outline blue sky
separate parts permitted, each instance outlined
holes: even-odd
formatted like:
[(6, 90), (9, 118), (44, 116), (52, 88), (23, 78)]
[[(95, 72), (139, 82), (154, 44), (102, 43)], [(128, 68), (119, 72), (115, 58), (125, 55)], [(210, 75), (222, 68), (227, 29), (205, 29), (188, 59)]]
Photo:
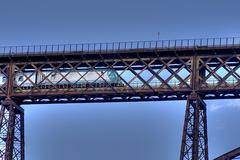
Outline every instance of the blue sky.
[[(147, 0), (140, 1), (134, 0), (103, 0), (99, 1), (93, 0), (46, 0), (38, 1), (23, 0), (19, 1), (2, 1), (0, 7), (0, 45), (56, 44), (61, 43), (104, 42), (139, 40), (156, 40), (158, 31), (161, 39), (195, 38), (240, 36), (239, 8), (240, 0), (210, 0), (195, 1), (189, 0)], [(25, 131), (26, 141), (26, 160), (58, 160), (73, 159), (94, 160), (98, 159), (107, 160), (131, 160), (135, 159), (142, 160), (157, 160), (162, 159), (167, 160), (178, 159), (182, 132), (185, 105), (184, 101), (169, 102), (125, 103), (49, 105), (24, 106), (26, 121)], [(208, 101), (209, 150), (211, 159), (216, 156), (236, 147), (240, 144), (238, 137), (240, 131), (238, 125), (240, 109), (239, 101), (228, 100), (224, 101)]]

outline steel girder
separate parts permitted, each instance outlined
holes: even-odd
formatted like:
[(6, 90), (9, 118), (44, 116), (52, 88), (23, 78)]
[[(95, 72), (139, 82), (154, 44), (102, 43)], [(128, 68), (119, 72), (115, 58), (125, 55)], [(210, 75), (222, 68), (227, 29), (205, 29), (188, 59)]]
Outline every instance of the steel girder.
[[(193, 87), (193, 74), (198, 73), (197, 81), (195, 90), (205, 99), (216, 99), (239, 98), (240, 85), (239, 81), (240, 77), (239, 52), (236, 48), (218, 51), (206, 50), (207, 53), (203, 54), (203, 50), (193, 50), (191, 54), (189, 51), (169, 52), (168, 56), (164, 53), (155, 51), (151, 52), (116, 53), (112, 54), (108, 53), (80, 54), (69, 55), (65, 57), (58, 56), (54, 58), (48, 55), (44, 55), (41, 59), (34, 59), (35, 56), (24, 58), (20, 63), (17, 59), (11, 58), (13, 70), (12, 75), (16, 81), (16, 76), (22, 75), (24, 80), (18, 83), (13, 83), (11, 97), (18, 99), (19, 103), (25, 104), (34, 103), (53, 103), (82, 102), (131, 101), (146, 101), (186, 99), (187, 95), (191, 94)], [(82, 80), (88, 81), (85, 78), (89, 71), (96, 73), (96, 77), (95, 82), (102, 81), (103, 83), (96, 86), (90, 83), (86, 86), (80, 84)], [(108, 70), (115, 70), (117, 74), (117, 78), (121, 81), (121, 84), (111, 84), (104, 76)], [(9, 79), (7, 71), (9, 66), (9, 63), (0, 63), (0, 74)], [(8, 85), (5, 83), (0, 86), (0, 98), (3, 99), (7, 94)], [(194, 54), (198, 62), (198, 66), (194, 71), (192, 67)], [(77, 72), (75, 80), (71, 79), (71, 72)], [(52, 77), (57, 73), (58, 79), (54, 81)], [(41, 76), (41, 80), (36, 81), (36, 75)], [(81, 69), (89, 70), (86, 73), (80, 72)], [(96, 71), (100, 69), (106, 70), (101, 73)]]
[(239, 159), (240, 157), (240, 148), (236, 148), (236, 149), (230, 151), (226, 153), (215, 159), (213, 160), (230, 160)]
[[(63, 61), (30, 62), (22, 63), (14, 63), (15, 68), (14, 77), (23, 76), (23, 82), (14, 84), (13, 91), (13, 96), (23, 102), (20, 103), (39, 103), (70, 102), (115, 101), (132, 101), (162, 99), (162, 100), (173, 99), (185, 99), (186, 95), (192, 90), (190, 82), (192, 70), (191, 67), (191, 57), (166, 57), (144, 58), (139, 57), (130, 59), (123, 58), (119, 55), (119, 59), (104, 60), (103, 57), (101, 60)], [(105, 76), (106, 72), (113, 70), (116, 72), (116, 77), (120, 83), (116, 84), (111, 83)], [(90, 72), (95, 73), (96, 77), (93, 82), (89, 82), (86, 77)], [(74, 81), (72, 78), (72, 73), (76, 73)], [(36, 75), (42, 78), (37, 80)], [(57, 78), (52, 78), (57, 74)], [(86, 84), (81, 84), (83, 80)], [(103, 72), (99, 72), (99, 70), (104, 70)]]

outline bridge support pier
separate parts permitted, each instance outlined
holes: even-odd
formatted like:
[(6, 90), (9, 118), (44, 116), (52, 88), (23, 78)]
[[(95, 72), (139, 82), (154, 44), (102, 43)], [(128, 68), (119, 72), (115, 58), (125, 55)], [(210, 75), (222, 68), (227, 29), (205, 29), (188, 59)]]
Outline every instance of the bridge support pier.
[(186, 108), (184, 125), (182, 139), (181, 149), (180, 160), (208, 160), (208, 146), (207, 125), (206, 105), (199, 95), (198, 95), (194, 93), (188, 97), (187, 102)]
[(2, 101), (1, 105), (0, 118), (0, 160), (24, 160), (24, 112), (22, 108), (15, 103), (11, 99), (7, 99), (3, 101)]

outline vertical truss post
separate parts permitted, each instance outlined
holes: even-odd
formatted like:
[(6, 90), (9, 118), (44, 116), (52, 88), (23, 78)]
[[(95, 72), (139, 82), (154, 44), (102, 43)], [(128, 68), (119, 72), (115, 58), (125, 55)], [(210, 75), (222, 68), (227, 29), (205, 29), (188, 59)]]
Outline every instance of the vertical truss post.
[(1, 103), (0, 120), (0, 160), (24, 160), (24, 113), (23, 109), (16, 104), (10, 99), (6, 99)]
[(8, 69), (7, 74), (8, 74), (7, 89), (6, 99), (1, 102), (0, 119), (0, 160), (24, 160), (24, 112), (22, 108), (15, 103), (12, 99), (13, 90), (14, 82), (14, 78), (15, 66), (11, 61), (8, 65)]
[(180, 160), (208, 160), (208, 145), (207, 126), (207, 122), (206, 105), (203, 100), (199, 94), (197, 94), (197, 91), (199, 87), (199, 83), (200, 79), (199, 76), (204, 74), (204, 70), (199, 72), (199, 60), (197, 56), (196, 55), (192, 57), (192, 68), (191, 79), (192, 93), (188, 96), (185, 115), (184, 125), (182, 139), (180, 158)]
[(181, 150), (180, 160), (208, 160), (208, 146), (207, 125), (206, 105), (203, 101), (199, 95), (195, 94), (191, 94), (188, 98), (186, 108), (185, 119), (183, 133), (182, 141)]

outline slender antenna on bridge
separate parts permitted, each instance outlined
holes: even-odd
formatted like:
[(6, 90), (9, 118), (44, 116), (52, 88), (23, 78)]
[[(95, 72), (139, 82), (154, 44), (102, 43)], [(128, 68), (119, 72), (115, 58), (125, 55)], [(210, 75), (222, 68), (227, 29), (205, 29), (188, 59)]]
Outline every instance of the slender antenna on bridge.
[(157, 40), (160, 40), (160, 32), (157, 32)]

